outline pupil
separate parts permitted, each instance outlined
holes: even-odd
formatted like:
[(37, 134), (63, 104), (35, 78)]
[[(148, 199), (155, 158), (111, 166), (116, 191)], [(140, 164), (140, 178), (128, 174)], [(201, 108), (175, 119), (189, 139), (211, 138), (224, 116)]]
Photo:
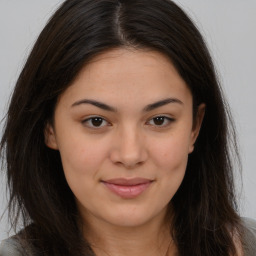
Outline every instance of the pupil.
[(91, 121), (94, 127), (95, 126), (97, 127), (101, 125), (103, 120), (101, 119), (103, 118), (93, 118)]
[(154, 123), (157, 125), (162, 125), (164, 123), (164, 119), (166, 118), (162, 117), (157, 117), (155, 118), (154, 119)]

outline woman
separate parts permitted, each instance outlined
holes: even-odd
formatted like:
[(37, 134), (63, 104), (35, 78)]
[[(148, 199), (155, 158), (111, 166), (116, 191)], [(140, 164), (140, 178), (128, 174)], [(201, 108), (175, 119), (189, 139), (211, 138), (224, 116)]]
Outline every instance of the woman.
[(241, 219), (236, 212), (230, 147), (236, 149), (233, 130), (230, 124), (230, 117), (217, 80), (211, 58), (200, 34), (186, 14), (172, 2), (167, 0), (66, 0), (55, 13), (40, 35), (19, 77), (11, 100), (1, 145), (2, 153), (6, 155), (8, 184), (10, 189), (9, 209), (15, 226), (20, 215), (24, 223), (24, 229), (2, 244), (2, 255), (90, 255), (104, 256), (129, 255), (185, 255), (252, 255), (256, 252), (255, 243), (255, 222)]

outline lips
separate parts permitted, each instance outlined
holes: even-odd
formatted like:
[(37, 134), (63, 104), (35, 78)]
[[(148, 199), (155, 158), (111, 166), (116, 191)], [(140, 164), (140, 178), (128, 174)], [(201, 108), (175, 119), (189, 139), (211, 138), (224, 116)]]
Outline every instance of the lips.
[(153, 181), (149, 179), (141, 178), (126, 179), (122, 178), (117, 178), (119, 179), (115, 179), (105, 180), (101, 182), (106, 186), (107, 190), (108, 189), (115, 194), (123, 198), (131, 199), (136, 197), (143, 193), (152, 183)]

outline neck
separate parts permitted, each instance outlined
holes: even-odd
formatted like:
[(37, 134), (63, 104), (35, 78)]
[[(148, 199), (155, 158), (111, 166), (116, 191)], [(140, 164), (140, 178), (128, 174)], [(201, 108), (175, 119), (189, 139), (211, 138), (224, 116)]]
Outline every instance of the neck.
[(137, 256), (145, 255), (150, 256), (169, 256), (174, 255), (174, 245), (170, 233), (170, 225), (166, 224), (164, 216), (159, 216), (154, 219), (139, 226), (116, 226), (95, 218), (87, 219), (83, 232), (86, 239), (90, 244), (93, 250), (97, 256)]

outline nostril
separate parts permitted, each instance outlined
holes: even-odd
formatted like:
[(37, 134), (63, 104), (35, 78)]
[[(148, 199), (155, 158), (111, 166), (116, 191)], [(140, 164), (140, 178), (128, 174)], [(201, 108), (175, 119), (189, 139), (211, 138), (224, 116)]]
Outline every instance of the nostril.
[(147, 152), (145, 145), (142, 141), (139, 140), (138, 136), (137, 136), (129, 134), (127, 136), (121, 137), (123, 139), (120, 139), (120, 137), (114, 141), (112, 147), (110, 151), (110, 159), (114, 164), (122, 166), (128, 169), (131, 169), (142, 165), (146, 160), (148, 155)]
[(131, 162), (127, 163), (129, 162), (123, 162), (119, 161), (114, 164), (116, 164), (120, 166), (122, 166), (126, 168), (127, 169), (133, 169), (139, 166), (143, 165), (144, 162), (143, 161), (135, 162)]

